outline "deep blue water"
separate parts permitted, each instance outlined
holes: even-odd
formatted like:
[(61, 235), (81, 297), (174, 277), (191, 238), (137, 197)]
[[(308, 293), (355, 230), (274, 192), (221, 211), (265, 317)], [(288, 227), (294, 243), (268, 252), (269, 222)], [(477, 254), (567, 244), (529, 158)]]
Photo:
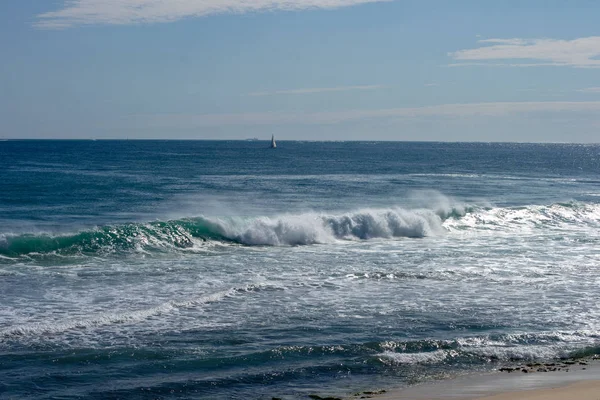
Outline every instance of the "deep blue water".
[(540, 144), (353, 142), (281, 142), (274, 151), (261, 141), (0, 141), (0, 398), (136, 398), (303, 399), (310, 393), (344, 395), (363, 390), (405, 385), (532, 360), (548, 360), (600, 352), (600, 306), (597, 302), (600, 258), (600, 145)]

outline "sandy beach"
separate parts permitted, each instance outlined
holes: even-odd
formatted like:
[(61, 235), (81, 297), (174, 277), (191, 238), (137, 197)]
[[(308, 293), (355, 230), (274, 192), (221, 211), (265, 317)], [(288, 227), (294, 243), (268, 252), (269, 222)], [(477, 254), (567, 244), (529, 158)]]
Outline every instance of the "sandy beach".
[(566, 399), (581, 400), (596, 400), (600, 399), (600, 381), (585, 381), (563, 387), (525, 391), (510, 392), (481, 398), (477, 400), (562, 400)]
[(375, 397), (380, 400), (562, 400), (566, 399), (583, 400), (600, 400), (600, 365), (595, 361), (590, 363), (570, 365), (567, 370), (544, 372), (529, 371), (525, 373), (520, 369), (510, 373), (501, 372), (482, 375), (463, 376), (452, 379), (407, 388), (396, 391), (392, 390)]

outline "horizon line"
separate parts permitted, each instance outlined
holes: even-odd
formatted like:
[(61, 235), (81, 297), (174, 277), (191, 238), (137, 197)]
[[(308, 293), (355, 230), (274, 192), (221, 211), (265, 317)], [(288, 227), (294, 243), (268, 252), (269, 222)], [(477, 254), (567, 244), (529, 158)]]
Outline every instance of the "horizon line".
[[(467, 141), (456, 140), (454, 141), (432, 140), (364, 140), (360, 139), (340, 140), (328, 140), (324, 139), (316, 140), (288, 139), (277, 139), (277, 142), (300, 142), (323, 143), (374, 143), (444, 143), (451, 144), (455, 143), (476, 144), (557, 144), (584, 145), (600, 145), (600, 141), (594, 142), (565, 142), (551, 141), (545, 142), (523, 141), (501, 141), (487, 140), (475, 141), (471, 140)], [(111, 141), (116, 142), (136, 141), (159, 142), (180, 142), (184, 141), (209, 142), (270, 142), (272, 139), (256, 139), (252, 138), (242, 139), (187, 139), (183, 138), (179, 139), (143, 138), (99, 138), (95, 139), (85, 138), (0, 138), (0, 142), (37, 141), (62, 141), (66, 142), (70, 141), (75, 142), (100, 141), (107, 142)]]

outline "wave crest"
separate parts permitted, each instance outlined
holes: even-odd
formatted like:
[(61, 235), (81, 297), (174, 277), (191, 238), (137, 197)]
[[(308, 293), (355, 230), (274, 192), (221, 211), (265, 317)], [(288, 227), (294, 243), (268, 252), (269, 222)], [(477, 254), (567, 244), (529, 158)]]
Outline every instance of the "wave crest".
[(339, 240), (363, 240), (377, 238), (410, 237), (417, 238), (443, 233), (442, 218), (437, 213), (427, 210), (410, 211), (396, 208), (363, 210), (341, 215), (327, 215), (312, 213), (271, 217), (243, 218), (212, 218), (202, 217), (176, 220), (164, 222), (160, 221), (142, 224), (128, 224), (101, 227), (69, 235), (32, 234), (14, 235), (5, 235), (0, 238), (0, 255), (7, 257), (52, 253), (61, 255), (82, 254), (101, 254), (133, 251), (142, 252), (196, 249), (207, 242), (226, 242), (244, 245), (266, 245), (270, 246), (303, 245), (329, 243)]
[(341, 214), (306, 213), (248, 218), (235, 217), (223, 218), (200, 217), (175, 220), (105, 226), (68, 235), (34, 234), (0, 235), (0, 260), (14, 260), (24, 256), (30, 257), (49, 255), (99, 255), (128, 252), (161, 252), (206, 250), (211, 244), (232, 243), (241, 245), (288, 246), (332, 243), (339, 240), (366, 240), (378, 238), (421, 238), (456, 231), (502, 231), (511, 232), (535, 229), (582, 229), (600, 226), (600, 204), (571, 202), (542, 206), (495, 208), (463, 207), (446, 207), (435, 210), (422, 209), (410, 210), (397, 207), (385, 209), (364, 209)]

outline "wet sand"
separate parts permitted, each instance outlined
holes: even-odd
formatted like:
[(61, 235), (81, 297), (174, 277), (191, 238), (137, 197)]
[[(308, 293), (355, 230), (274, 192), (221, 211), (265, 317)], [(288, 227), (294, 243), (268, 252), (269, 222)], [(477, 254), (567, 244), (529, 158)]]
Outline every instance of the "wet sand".
[(600, 400), (600, 381), (584, 381), (578, 383), (563, 387), (527, 391), (511, 392), (480, 398), (480, 400), (561, 400), (567, 399), (580, 400)]
[(560, 363), (560, 370), (557, 363), (548, 367), (543, 364), (511, 368), (489, 374), (468, 376), (397, 390), (389, 390), (382, 394), (373, 396), (356, 396), (360, 398), (372, 398), (380, 400), (528, 400), (562, 400), (566, 399), (581, 400), (600, 400), (600, 364), (596, 361), (590, 362), (578, 362)]

